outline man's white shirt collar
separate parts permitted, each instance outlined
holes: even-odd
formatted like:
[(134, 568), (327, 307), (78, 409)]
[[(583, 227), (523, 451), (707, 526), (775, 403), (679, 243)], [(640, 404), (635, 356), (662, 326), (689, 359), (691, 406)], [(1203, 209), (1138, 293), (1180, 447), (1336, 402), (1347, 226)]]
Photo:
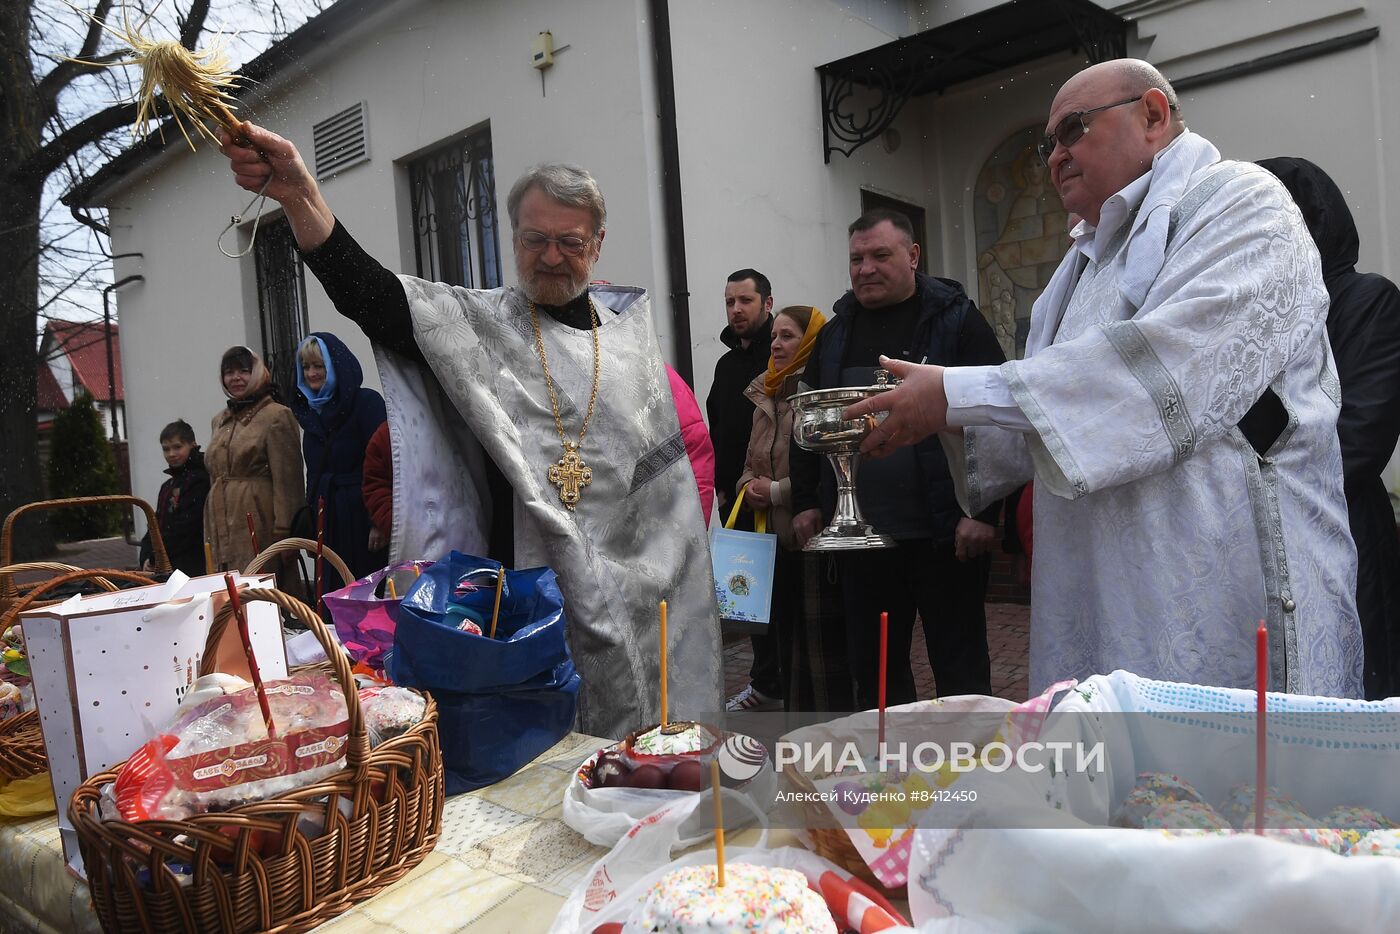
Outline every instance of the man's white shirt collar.
[(1106, 200), (1100, 210), (1100, 223), (1096, 226), (1083, 219), (1071, 232), (1075, 247), (1093, 262), (1101, 261), (1100, 251), (1110, 243), (1121, 226), (1128, 220), (1132, 213), (1143, 201), (1151, 185), (1153, 171), (1150, 169)]

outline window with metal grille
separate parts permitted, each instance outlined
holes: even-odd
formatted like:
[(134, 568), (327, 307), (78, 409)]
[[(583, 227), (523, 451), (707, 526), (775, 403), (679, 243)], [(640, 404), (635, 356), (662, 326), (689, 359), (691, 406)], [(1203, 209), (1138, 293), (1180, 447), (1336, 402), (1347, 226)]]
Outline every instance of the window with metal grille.
[(254, 253), (257, 283), (263, 358), (285, 402), (291, 400), (296, 390), (296, 349), (308, 332), (307, 306), (303, 263), (295, 248), (292, 231), (285, 217), (259, 225)]
[(452, 141), (409, 164), (418, 277), (471, 288), (495, 288), (502, 284), (502, 275), (490, 134), (489, 126)]

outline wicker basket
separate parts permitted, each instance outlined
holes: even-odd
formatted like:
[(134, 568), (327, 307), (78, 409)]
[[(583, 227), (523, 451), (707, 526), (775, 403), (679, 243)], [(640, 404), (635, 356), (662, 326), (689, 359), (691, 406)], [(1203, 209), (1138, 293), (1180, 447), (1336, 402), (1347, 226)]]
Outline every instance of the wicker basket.
[(138, 507), (145, 512), (151, 536), (155, 570), (147, 578), (168, 576), (172, 569), (154, 510), (148, 502), (136, 497), (124, 495), (108, 495), (41, 501), (27, 504), (12, 511), (6, 518), (0, 533), (0, 613), (4, 611), (24, 594), (36, 586), (34, 582), (16, 583), (13, 574), (28, 570), (58, 570), (68, 566), (36, 561), (31, 565), (13, 565), (14, 528), (18, 519), (27, 513), (99, 505), (128, 505)]
[(31, 709), (5, 721), (0, 721), (0, 778), (10, 781), (22, 779), (46, 771), (48, 767), (37, 710)]
[[(317, 550), (317, 543), (313, 540), (297, 537), (290, 537), (276, 542), (259, 552), (246, 566), (243, 573), (249, 575), (260, 573), (276, 573), (277, 559), (283, 556), (305, 552), (314, 557)], [(323, 544), (321, 550), (323, 556), (340, 577), (344, 586), (352, 583), (357, 579), (339, 555)], [(296, 590), (305, 585), (308, 591), (299, 597), (308, 602), (315, 602), (310, 590), (313, 582), (298, 577)], [(279, 585), (284, 591), (291, 589), (283, 574), (278, 574)], [(332, 588), (323, 586), (321, 597)], [(318, 604), (314, 609), (319, 610), (324, 608)]]
[[(38, 710), (30, 710), (0, 723), (0, 776), (8, 780), (22, 779), (46, 771), (48, 767)], [(16, 597), (7, 603), (0, 601), (0, 633), (8, 628), (22, 610), (46, 605), (55, 601), (38, 599), (52, 589), (74, 580), (90, 578), (103, 590), (110, 592), (119, 588), (106, 577), (67, 565), (50, 562), (30, 562), (0, 567), (0, 573), (7, 581), (12, 574), (39, 571), (58, 573), (60, 577), (31, 584), (24, 596)]]
[[(346, 768), (324, 780), (269, 799), (179, 821), (130, 822), (100, 819), (98, 801), (103, 787), (115, 781), (120, 766), (92, 777), (75, 791), (67, 810), (77, 833), (96, 913), (107, 932), (298, 932), (308, 930), (381, 891), (417, 865), (434, 846), (440, 831), (444, 788), (435, 703), (429, 696), (423, 721), (371, 750), (349, 665), (320, 619), (303, 603), (277, 590), (243, 590), (244, 601), (269, 601), (294, 614), (316, 633), (331, 659), (350, 708)], [(296, 828), (308, 818), (320, 818), (325, 831), (311, 839)], [(226, 606), (210, 629), (209, 641), (217, 641), (232, 613)], [(166, 863), (192, 866), (192, 875), (179, 879)]]
[(825, 803), (820, 798), (811, 778), (827, 777), (823, 775), (809, 776), (799, 769), (786, 768), (780, 771), (788, 792), (796, 792), (800, 795), (793, 800), (801, 815), (801, 827), (808, 833), (810, 846), (813, 851), (866, 882), (891, 899), (902, 900), (907, 898), (907, 886), (888, 888), (881, 883), (859, 853), (846, 830), (836, 820)]

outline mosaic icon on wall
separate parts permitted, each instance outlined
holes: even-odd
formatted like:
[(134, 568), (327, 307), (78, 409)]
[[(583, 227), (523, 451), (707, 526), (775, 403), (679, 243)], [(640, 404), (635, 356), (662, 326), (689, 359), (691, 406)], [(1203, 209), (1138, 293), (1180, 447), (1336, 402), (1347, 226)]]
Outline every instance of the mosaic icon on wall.
[(1033, 303), (1048, 283), (1070, 243), (1066, 213), (1034, 146), (1042, 128), (1030, 125), (1007, 138), (993, 152), (978, 175), (974, 195), (974, 224), (978, 256), (978, 306), (991, 324), (1008, 359), (1023, 356)]

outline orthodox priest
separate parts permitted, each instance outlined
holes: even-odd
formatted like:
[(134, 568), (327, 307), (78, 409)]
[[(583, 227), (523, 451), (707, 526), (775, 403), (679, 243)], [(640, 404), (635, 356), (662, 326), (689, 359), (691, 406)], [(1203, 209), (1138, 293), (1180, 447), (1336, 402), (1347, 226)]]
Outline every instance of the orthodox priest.
[(1337, 432), (1340, 390), (1325, 327), (1328, 299), (1317, 252), (1292, 198), (1271, 174), (1251, 164), (1226, 161), (1208, 140), (1187, 130), (1172, 86), (1147, 62), (1124, 59), (1091, 66), (1066, 82), (1053, 102), (1040, 152), (1067, 211), (1079, 215), (1072, 246), (1034, 308), (1025, 359), (993, 367), (937, 368), (889, 362), (905, 384), (848, 410), (852, 417), (888, 408), (891, 415), (867, 437), (864, 450), (876, 455), (937, 431), (951, 459), (965, 509), (973, 513), (1034, 476), (1035, 561), (1030, 642), (1031, 692), (1054, 681), (1122, 668), (1147, 677), (1233, 687), (1254, 685), (1256, 626), (1267, 621), (1270, 689), (1342, 697), (1361, 697), (1362, 641), (1353, 596), (1357, 559), (1348, 527)]
[(643, 289), (589, 285), (605, 234), (605, 203), (593, 176), (576, 166), (549, 164), (532, 167), (515, 183), (507, 199), (519, 286), (484, 291), (394, 275), (364, 251), (331, 211), (293, 143), (249, 122), (241, 128), (248, 145), (223, 144), (238, 184), (281, 203), (303, 257), (341, 313), (355, 321), (374, 343), (388, 410), (394, 465), (393, 556), (436, 558), (451, 548), (491, 554), (517, 566), (547, 565), (557, 572), (566, 603), (571, 652), (582, 677), (578, 725), (583, 732), (613, 738), (658, 720), (658, 603), (669, 601), (670, 716), (713, 717), (723, 704), (719, 630), (703, 515)]

